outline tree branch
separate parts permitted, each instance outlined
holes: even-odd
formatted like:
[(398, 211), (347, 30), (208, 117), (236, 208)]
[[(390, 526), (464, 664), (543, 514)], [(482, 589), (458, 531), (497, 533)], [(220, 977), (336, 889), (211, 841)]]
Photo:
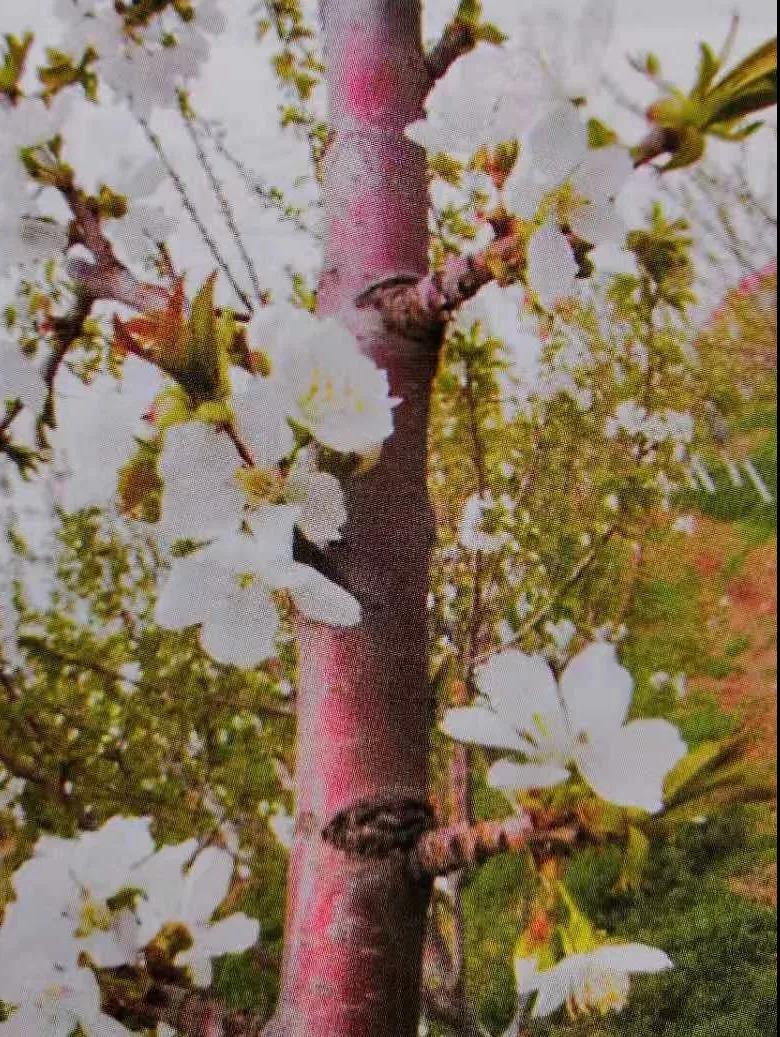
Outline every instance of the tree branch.
[(463, 823), (432, 829), (421, 836), (409, 857), (410, 872), (418, 879), (435, 878), (476, 866), (497, 855), (521, 850), (533, 840), (534, 835), (533, 824), (528, 816), (516, 816), (503, 821), (491, 821), (472, 824)]
[(133, 979), (127, 984), (110, 973), (105, 979), (104, 1010), (116, 1018), (126, 1018), (150, 1024), (165, 1023), (184, 1037), (260, 1037), (266, 1021), (245, 1012), (230, 1011), (218, 1000), (199, 991), (155, 981), (145, 992), (140, 1001)]
[(523, 241), (519, 235), (506, 235), (495, 240), (485, 249), (470, 255), (450, 257), (441, 269), (416, 280), (399, 277), (369, 286), (355, 301), (358, 308), (374, 307), (380, 310), (386, 323), (409, 338), (427, 340), (434, 336), (449, 320), (453, 312), (495, 278), (495, 265), (518, 263), (523, 260)]
[(477, 43), (473, 26), (457, 19), (446, 26), (440, 39), (426, 57), (425, 64), (434, 82), (442, 78), (453, 64), (461, 57), (473, 50)]
[[(248, 275), (255, 298), (261, 307), (267, 305), (271, 299), (269, 293), (261, 288), (256, 268), (246, 245), (231, 204), (198, 135), (191, 116), (182, 112), (182, 121), (221, 210), (224, 221), (232, 237)], [(245, 306), (252, 310), (251, 302), (242, 290), (240, 297)]]
[[(355, 301), (359, 308), (374, 307), (380, 311), (387, 325), (414, 339), (427, 340), (445, 325), (457, 309), (478, 293), (481, 288), (494, 280), (497, 266), (518, 265), (524, 262), (524, 244), (521, 235), (508, 234), (498, 237), (487, 247), (473, 254), (448, 258), (442, 268), (418, 279), (399, 276), (369, 286)], [(647, 165), (655, 158), (674, 150), (676, 137), (671, 132), (655, 126), (632, 152), (635, 169)]]

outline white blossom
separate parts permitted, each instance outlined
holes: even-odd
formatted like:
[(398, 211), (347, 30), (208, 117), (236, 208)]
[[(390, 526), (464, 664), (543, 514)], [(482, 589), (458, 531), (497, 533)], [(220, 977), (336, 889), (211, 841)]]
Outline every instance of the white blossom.
[(86, 951), (97, 966), (114, 967), (132, 963), (137, 952), (132, 917), (127, 910), (113, 911), (107, 902), (131, 885), (130, 874), (133, 865), (151, 853), (155, 847), (149, 832), (150, 820), (115, 817), (95, 832), (86, 832), (71, 840), (46, 835), (37, 842), (34, 855), (14, 873), (13, 883), (17, 899), (8, 906), (0, 934), (20, 949), (43, 947), (60, 966), (75, 965), (80, 952)]
[[(460, 326), (469, 331), (476, 321), (480, 324), (483, 334), (500, 340), (503, 344), (507, 367), (496, 372), (502, 392), (502, 407), (506, 420), (512, 420), (528, 401), (532, 387), (539, 378), (539, 363), (543, 345), (535, 327), (521, 316), (525, 290), (521, 285), (505, 287), (492, 282), (459, 310), (457, 319)], [(505, 463), (501, 467), (502, 474), (509, 479), (515, 470)], [(510, 476), (505, 474), (511, 468)]]
[(226, 433), (218, 431), (215, 426), (196, 421), (175, 426), (168, 431), (159, 462), (159, 470), (164, 482), (159, 530), (174, 539), (189, 538), (204, 540), (238, 529), (246, 504), (246, 498), (239, 485), (237, 475), (241, 462), (234, 445)]
[(164, 847), (135, 869), (133, 876), (142, 893), (136, 905), (139, 927), (139, 942), (143, 945), (150, 944), (164, 927), (176, 924), (186, 927), (191, 945), (176, 955), (175, 964), (188, 969), (197, 986), (207, 987), (212, 983), (212, 960), (225, 954), (241, 952), (255, 944), (259, 936), (259, 923), (239, 911), (217, 921), (211, 920), (229, 891), (234, 869), (233, 855), (225, 849), (210, 847), (195, 855), (198, 843), (192, 840), (179, 845)]
[(626, 228), (615, 211), (614, 202), (632, 173), (633, 166), (628, 150), (618, 145), (589, 149), (587, 128), (577, 109), (566, 102), (553, 110), (548, 117), (539, 122), (530, 135), (523, 155), (507, 181), (505, 194), (508, 204), (522, 215), (532, 217), (542, 198), (551, 191), (568, 183), (570, 192), (561, 202), (561, 215), (574, 234), (591, 244), (622, 243)]
[(317, 621), (349, 626), (359, 622), (360, 610), (355, 598), (315, 570), (293, 560), (293, 532), (301, 514), (301, 507), (290, 505), (262, 507), (248, 519), (251, 536), (238, 532), (224, 536), (208, 546), (174, 562), (157, 604), (156, 619), (161, 626), (175, 631), (199, 624), (202, 647), (217, 661), (244, 667), (256, 665), (274, 655), (280, 616), (272, 594), (276, 590), (287, 590), (298, 610)]
[(406, 135), (432, 153), (447, 152), (465, 160), (481, 146), (492, 146), (521, 137), (540, 119), (562, 103), (582, 99), (596, 82), (614, 26), (614, 0), (592, 0), (577, 20), (569, 19), (567, 11), (547, 10), (530, 15), (518, 5), (503, 10), (499, 28), (509, 37), (501, 46), (481, 46), (458, 60), (436, 84), (426, 99), (426, 117), (408, 125)]
[(570, 12), (555, 8), (536, 8), (530, 13), (523, 10), (518, 11), (516, 26), (512, 27), (518, 42), (535, 60), (543, 77), (547, 95), (551, 101), (579, 102), (587, 98), (592, 89), (597, 86), (605, 56), (614, 33), (616, 10), (616, 0), (589, 0), (577, 17), (571, 17)]
[(285, 498), (289, 503), (300, 505), (300, 515), (297, 525), (306, 538), (321, 548), (340, 538), (342, 528), (348, 520), (343, 491), (339, 480), (331, 474), (317, 470), (314, 452), (306, 450), (300, 452), (288, 475), (285, 485)]
[(536, 995), (532, 1015), (537, 1018), (551, 1015), (566, 1004), (574, 1014), (619, 1012), (626, 1006), (630, 989), (630, 976), (636, 974), (655, 974), (672, 968), (673, 964), (667, 955), (659, 949), (640, 944), (606, 945), (592, 951), (571, 955), (549, 968), (539, 971), (534, 958), (520, 958), (516, 963), (518, 993), (521, 998)]
[(456, 740), (516, 751), (526, 759), (520, 764), (503, 758), (490, 769), (489, 783), (505, 790), (552, 787), (568, 780), (574, 766), (594, 791), (606, 801), (655, 813), (663, 810), (663, 783), (666, 776), (687, 751), (677, 729), (665, 720), (645, 719), (626, 722), (633, 694), (632, 676), (618, 663), (614, 646), (598, 642), (587, 647), (569, 663), (558, 683), (545, 657), (512, 650), (499, 653), (478, 670), (476, 680), (483, 697), (477, 705), (446, 712), (442, 729)]
[(550, 309), (560, 300), (571, 295), (575, 287), (578, 268), (573, 251), (566, 238), (553, 222), (548, 222), (531, 237), (528, 247), (526, 279), (529, 287), (537, 294), (543, 306)]
[(116, 495), (119, 470), (129, 461), (137, 446), (137, 438), (148, 438), (152, 430), (145, 418), (164, 383), (163, 376), (154, 366), (134, 357), (125, 359), (120, 380), (101, 375), (92, 385), (86, 385), (73, 375), (63, 373), (58, 380), (56, 403), (57, 425), (50, 438), (57, 457), (68, 473), (63, 504), (68, 510), (105, 505), (112, 502)]
[(44, 950), (20, 952), (13, 946), (3, 948), (0, 942), (3, 967), (0, 973), (0, 1000), (14, 1007), (9, 1018), (0, 1024), (0, 1037), (70, 1037), (77, 1026), (86, 1037), (132, 1037), (132, 1032), (116, 1020), (102, 1012), (100, 990), (95, 975), (90, 969), (71, 964), (64, 967), (51, 960)]
[[(444, 152), (466, 159), (481, 146), (494, 146), (522, 135), (538, 117), (538, 100), (545, 86), (540, 72), (531, 68), (522, 77), (518, 73), (518, 54), (509, 44), (502, 47), (481, 47), (460, 58), (436, 84), (426, 99), (426, 117), (408, 125), (405, 132), (407, 137), (424, 147), (431, 153)], [(475, 82), (480, 84), (479, 90), (474, 89)]]
[(168, 10), (153, 16), (146, 26), (136, 26), (130, 33), (121, 14), (110, 0), (56, 0), (55, 12), (68, 28), (62, 47), (67, 53), (82, 52), (91, 45), (99, 54), (93, 66), (101, 80), (108, 84), (120, 99), (127, 100), (135, 111), (145, 116), (158, 107), (174, 107), (177, 102), (177, 91), (198, 75), (210, 52), (210, 36), (223, 32), (225, 19), (216, 0), (201, 0), (196, 6), (196, 17), (187, 22)]
[(291, 420), (309, 432), (321, 444), (339, 452), (367, 454), (375, 450), (393, 431), (393, 409), (399, 401), (390, 396), (387, 373), (361, 352), (356, 337), (334, 318), (319, 319), (302, 310), (288, 307), (267, 313), (253, 325), (252, 333), (259, 345), (268, 350), (274, 364), (271, 380), (274, 389), (286, 403)]

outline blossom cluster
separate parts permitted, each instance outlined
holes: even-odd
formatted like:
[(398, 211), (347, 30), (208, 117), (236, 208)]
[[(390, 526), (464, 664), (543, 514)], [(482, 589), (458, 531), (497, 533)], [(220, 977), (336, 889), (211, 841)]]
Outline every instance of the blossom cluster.
[[(525, 283), (546, 309), (573, 292), (579, 268), (571, 236), (591, 246), (623, 243), (627, 231), (614, 205), (634, 167), (628, 148), (612, 143), (591, 149), (587, 125), (580, 111), (588, 90), (597, 83), (600, 65), (614, 29), (615, 4), (606, 0), (590, 0), (577, 20), (567, 23), (558, 11), (507, 12), (502, 29), (506, 37), (500, 47), (480, 47), (460, 59), (436, 85), (427, 98), (425, 117), (408, 125), (406, 135), (435, 155), (443, 151), (467, 162), (479, 151), (521, 140), (520, 155), (508, 177), (502, 177), (500, 199), (505, 208), (533, 225), (527, 245)], [(477, 96), (472, 89), (476, 81), (483, 87)]]
[(119, 99), (126, 100), (138, 113), (147, 114), (156, 107), (173, 107), (177, 102), (177, 91), (198, 75), (210, 52), (210, 38), (224, 32), (227, 20), (217, 0), (199, 0), (188, 5), (159, 5), (145, 18), (132, 17), (134, 4), (115, 3), (110, 0), (57, 0), (55, 12), (67, 28), (61, 49), (80, 58), (86, 52), (95, 55), (90, 65), (99, 79), (110, 87)]
[(228, 851), (214, 846), (200, 850), (196, 840), (157, 849), (151, 835), (149, 819), (114, 817), (97, 831), (82, 833), (72, 840), (45, 835), (39, 840), (32, 857), (13, 874), (14, 900), (7, 906), (0, 932), (0, 1000), (11, 1013), (0, 1025), (2, 1037), (36, 1033), (46, 1037), (69, 1037), (77, 1027), (88, 1037), (120, 1037), (132, 1032), (101, 1010), (101, 995), (95, 970), (130, 966), (143, 967), (151, 948), (156, 947), (156, 957), (168, 947), (170, 963), (197, 986), (206, 987), (212, 982), (212, 960), (226, 954), (242, 952), (257, 942), (260, 925), (240, 912), (213, 920), (231, 885), (235, 861)]
[(511, 649), (499, 652), (477, 670), (476, 681), (481, 696), (476, 705), (448, 710), (443, 721), (443, 731), (460, 741), (518, 754), (522, 762), (503, 757), (491, 767), (487, 779), (492, 786), (511, 793), (532, 789), (548, 789), (569, 781), (573, 768), (599, 797), (618, 806), (658, 813), (663, 809), (663, 787), (665, 778), (688, 752), (676, 727), (662, 719), (637, 719), (627, 722), (633, 696), (633, 678), (617, 659), (615, 646), (602, 641), (589, 645), (569, 662), (558, 680), (545, 656), (527, 654)]
[(291, 309), (267, 318), (256, 331), (273, 362), (272, 376), (248, 375), (233, 396), (234, 432), (251, 455), (252, 465), (240, 461), (233, 440), (216, 426), (195, 420), (169, 430), (160, 460), (163, 488), (161, 530), (170, 540), (210, 541), (205, 548), (175, 559), (157, 605), (156, 620), (165, 628), (178, 630), (200, 623), (202, 647), (218, 661), (247, 667), (272, 656), (279, 623), (274, 592), (285, 592), (300, 612), (317, 621), (349, 626), (360, 621), (360, 608), (353, 596), (311, 567), (294, 560), (295, 531), (320, 548), (339, 539), (347, 516), (339, 478), (317, 467), (317, 449), (325, 448), (338, 453), (370, 454), (393, 431), (392, 411), (397, 401), (390, 396), (387, 375), (360, 351), (356, 340), (341, 324)]

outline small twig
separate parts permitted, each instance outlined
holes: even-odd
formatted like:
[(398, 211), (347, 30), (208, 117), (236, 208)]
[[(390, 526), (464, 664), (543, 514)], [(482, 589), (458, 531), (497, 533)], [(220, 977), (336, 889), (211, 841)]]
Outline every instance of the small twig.
[(249, 253), (237, 222), (233, 208), (206, 152), (190, 117), (182, 113), (182, 120), (186, 131), (191, 140), (197, 156), (219, 205), (226, 225), (232, 237), (249, 277), (256, 300), (261, 307), (267, 305), (269, 298), (268, 293), (262, 290), (254, 263)]
[(164, 167), (179, 196), (183, 206), (213, 258), (225, 276), (244, 307), (249, 310), (253, 309), (251, 302), (235, 277), (212, 235), (201, 218), (182, 178), (168, 158), (159, 138), (145, 118), (136, 113), (136, 120)]
[(456, 20), (447, 25), (440, 39), (426, 57), (425, 64), (434, 82), (442, 78), (453, 64), (461, 57), (473, 50), (477, 43), (473, 27), (465, 22)]
[(208, 139), (216, 152), (239, 176), (250, 193), (258, 197), (266, 208), (276, 210), (278, 218), (281, 222), (287, 222), (317, 238), (322, 237), (308, 226), (294, 207), (285, 205), (284, 198), (281, 191), (265, 183), (261, 183), (258, 177), (240, 158), (230, 151), (218, 134), (213, 131), (207, 120), (196, 116), (199, 128)]
[[(615, 525), (608, 528), (595, 545), (585, 554), (553, 596), (546, 603), (530, 616), (513, 638), (502, 645), (502, 651), (521, 643), (526, 636), (536, 630), (560, 603), (565, 596), (579, 581), (587, 572), (596, 560), (601, 550), (619, 531), (619, 526)], [(476, 662), (484, 662), (494, 654), (495, 650), (490, 650), (479, 657)]]
[(255, 467), (256, 463), (255, 459), (251, 451), (239, 434), (236, 428), (233, 424), (226, 424), (219, 427), (223, 430), (234, 445), (239, 456), (244, 464), (250, 468)]

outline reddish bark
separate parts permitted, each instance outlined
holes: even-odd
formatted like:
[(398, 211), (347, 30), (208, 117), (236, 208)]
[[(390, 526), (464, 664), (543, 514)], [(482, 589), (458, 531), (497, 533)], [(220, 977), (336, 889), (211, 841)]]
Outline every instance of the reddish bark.
[(320, 288), (320, 311), (338, 316), (358, 337), (364, 350), (388, 371), (394, 395), (402, 400), (395, 413), (396, 430), (374, 468), (346, 485), (350, 519), (342, 541), (325, 557), (324, 570), (355, 594), (363, 606), (364, 620), (357, 630), (336, 630), (304, 620), (299, 625), (301, 660), (296, 786), (298, 821), (288, 880), (288, 906), (281, 1000), (268, 1037), (414, 1037), (417, 1031), (422, 948), (429, 891), (428, 882), (413, 879), (401, 850), (370, 859), (350, 854), (323, 838), (323, 828), (358, 802), (411, 803), (427, 801), (428, 734), (431, 721), (427, 667), (426, 602), (433, 525), (426, 484), (426, 445), (430, 387), (436, 364), (438, 335), (422, 342), (387, 329), (376, 310), (357, 308), (355, 299), (369, 283), (401, 273), (422, 276), (428, 267), (427, 196), (424, 154), (402, 136), (405, 124), (419, 116), (430, 81), (421, 49), (419, 0), (323, 0), (322, 11), (333, 135), (328, 154), (326, 197), (328, 228), (325, 265)]

